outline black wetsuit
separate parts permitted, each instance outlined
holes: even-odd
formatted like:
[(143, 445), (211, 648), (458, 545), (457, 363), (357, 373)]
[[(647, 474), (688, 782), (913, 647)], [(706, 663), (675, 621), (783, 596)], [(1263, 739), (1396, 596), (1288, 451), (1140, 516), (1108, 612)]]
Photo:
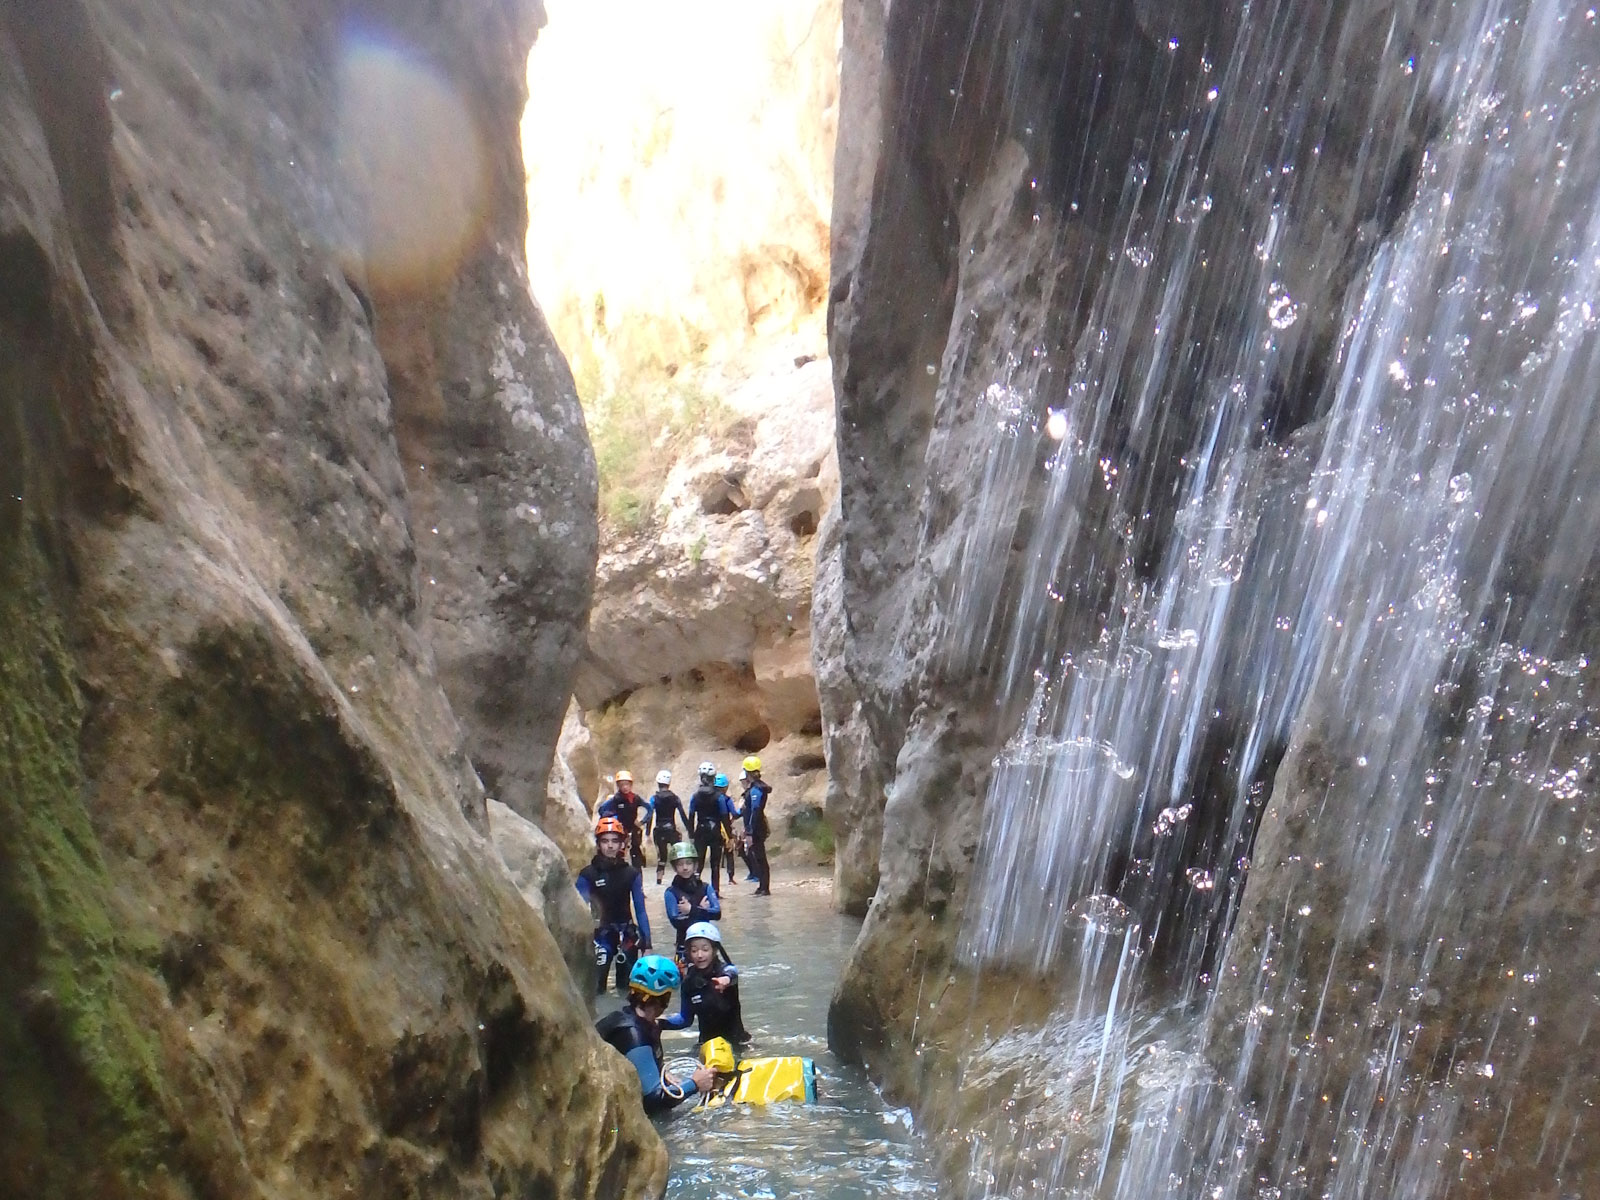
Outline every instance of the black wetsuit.
[(597, 817), (613, 816), (622, 822), (627, 840), (630, 860), (635, 867), (642, 869), (646, 861), (642, 846), (642, 829), (641, 814), (647, 802), (636, 793), (625, 794), (619, 790), (601, 804), (597, 810)]
[[(751, 1036), (743, 1025), (737, 971), (729, 971), (727, 964), (717, 964), (707, 973), (691, 965), (683, 972), (682, 993), (682, 1013), (691, 1014), (698, 1022), (698, 1042), (703, 1043), (719, 1036), (736, 1045), (748, 1042)], [(724, 976), (731, 979), (730, 987), (719, 992), (713, 985), (713, 979)], [(674, 1022), (663, 1022), (671, 1028)]]
[(689, 804), (689, 817), (698, 854), (699, 873), (705, 873), (709, 858), (712, 887), (721, 893), (721, 873), (726, 823), (721, 793), (711, 784), (701, 784), (693, 794)]
[(608, 972), (614, 965), (618, 990), (625, 988), (627, 974), (640, 948), (649, 949), (651, 942), (648, 918), (644, 908), (642, 876), (636, 868), (621, 858), (607, 859), (597, 854), (579, 873), (576, 884), (580, 894), (599, 910), (599, 921), (594, 936), (598, 972), (597, 991), (602, 993), (606, 990)]
[[(718, 920), (721, 915), (720, 899), (714, 889), (697, 875), (686, 880), (676, 876), (664, 891), (664, 902), (669, 921), (676, 931), (676, 954), (681, 960), (685, 933), (689, 926), (697, 922)], [(678, 913), (679, 900), (687, 900), (692, 907), (687, 917)]]
[(668, 856), (672, 843), (682, 840), (679, 829), (680, 816), (684, 825), (688, 826), (688, 815), (681, 799), (669, 789), (655, 791), (650, 803), (652, 838), (657, 850), (658, 859), (657, 864), (658, 878), (668, 863)]
[[(696, 1093), (694, 1082), (686, 1081), (678, 1094), (668, 1090), (662, 1077), (664, 1059), (659, 1030), (651, 1023), (642, 1019), (628, 1006), (603, 1017), (596, 1022), (596, 1031), (603, 1039), (626, 1057), (640, 1075), (645, 1111), (652, 1114), (669, 1110)], [(649, 1050), (648, 1056), (641, 1054), (640, 1050)]]
[(771, 871), (766, 852), (766, 843), (771, 830), (766, 808), (772, 787), (758, 778), (748, 781), (744, 791), (744, 802), (740, 815), (744, 818), (750, 841), (746, 859), (758, 881), (757, 895), (770, 894)]

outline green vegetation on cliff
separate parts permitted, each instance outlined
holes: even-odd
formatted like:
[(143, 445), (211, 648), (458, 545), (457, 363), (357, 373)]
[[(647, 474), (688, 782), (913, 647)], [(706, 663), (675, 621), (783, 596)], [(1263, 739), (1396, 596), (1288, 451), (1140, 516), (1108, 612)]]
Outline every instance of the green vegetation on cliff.
[(128, 1006), (126, 989), (137, 953), (113, 914), (112, 892), (84, 804), (79, 748), (82, 708), (68, 648), (46, 584), (42, 560), (24, 532), (0, 553), (0, 1065), (0, 1124), (6, 1143), (0, 1158), (0, 1194), (37, 1200), (73, 1196), (116, 1196), (154, 1167), (166, 1129), (160, 1111), (156, 1045)]

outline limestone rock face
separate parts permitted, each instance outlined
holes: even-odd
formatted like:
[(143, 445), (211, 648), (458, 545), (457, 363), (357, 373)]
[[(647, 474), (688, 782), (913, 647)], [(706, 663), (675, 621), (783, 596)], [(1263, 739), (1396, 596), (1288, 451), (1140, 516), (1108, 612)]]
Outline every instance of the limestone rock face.
[[(584, 979), (593, 966), (592, 934), (593, 920), (572, 884), (576, 868), (562, 848), (538, 826), (496, 800), (487, 801), (487, 810), (492, 840), (517, 889), (540, 916), (555, 938), (575, 979)], [(587, 855), (578, 866), (587, 862)]]
[[(1, 1193), (22, 1196), (647, 1196), (664, 1185), (665, 1155), (638, 1106), (632, 1072), (596, 1040), (551, 928), (511, 881), (492, 844), (480, 774), (518, 811), (539, 813), (585, 615), (595, 536), (593, 469), (570, 381), (528, 295), (520, 262), (524, 204), (516, 134), (536, 3), (445, 14), (407, 0), (363, 5), (359, 31), (331, 9), (271, 3), (121, 5), (58, 0), (12, 5), (0, 20), (0, 766), (0, 918), (7, 968), (0, 973)], [(525, 882), (554, 918), (561, 861), (540, 833), (521, 828)]]
[(773, 783), (774, 852), (784, 839), (788, 818), (804, 810), (820, 812), (824, 782), (819, 710), (812, 664), (810, 622), (815, 546), (838, 489), (832, 434), (832, 382), (826, 359), (792, 365), (787, 361), (757, 374), (727, 397), (739, 420), (724, 439), (703, 438), (671, 468), (656, 527), (639, 535), (614, 531), (600, 561), (586, 651), (574, 687), (604, 773), (626, 766), (647, 792), (659, 768), (673, 770), (677, 791), (687, 797), (698, 762), (711, 757), (736, 780), (739, 760), (749, 752), (763, 757), (765, 777)]
[(580, 711), (575, 704), (570, 704), (564, 720), (547, 786), (546, 805), (539, 827), (559, 847), (574, 876), (594, 855), (593, 818), (583, 797), (596, 795), (599, 790), (599, 771), (588, 729), (583, 725)]
[[(1556, 1195), (1592, 1191), (1593, 1162), (1548, 1154), (1537, 1126), (1590, 1130), (1593, 1118), (1560, 1082), (1592, 1074), (1579, 972), (1599, 966), (1578, 826), (1594, 792), (1587, 766), (1593, 569), (1558, 550), (1561, 499), (1586, 490), (1596, 454), (1583, 400), (1560, 363), (1593, 354), (1592, 331), (1569, 343), (1570, 268), (1595, 173), (1546, 194), (1541, 172), (1591, 140), (1592, 112), (1551, 101), (1558, 80), (1588, 80), (1592, 31), (1553, 6), (1516, 6), (1472, 85), (1428, 91), (1480, 34), (1440, 6), (1310, 5), (1295, 10), (1306, 37), (1282, 39), (1231, 5), (912, 5), (847, 2), (830, 312), (841, 482), (837, 524), (823, 527), (813, 615), (841, 899), (869, 916), (832, 1008), (834, 1047), (861, 1058), (930, 1123), (980, 1131), (993, 1190), (1027, 1196), (1071, 1189), (1100, 1152), (1027, 1071), (1000, 1107), (948, 1086), (964, 1066), (983, 1079), (1003, 1030), (1055, 1045), (1069, 905), (1102, 892), (1140, 902), (1158, 1000), (1206, 1001), (1205, 1067), (1275, 1133), (1269, 1148), (1239, 1140), (1245, 1172), (1217, 1195), (1250, 1196), (1297, 1162), (1328, 1187), (1351, 1126), (1293, 1106), (1298, 1094), (1360, 1100), (1371, 1194), (1408, 1194), (1401, 1145), (1422, 1161), (1444, 1153), (1438, 1113), (1516, 1167), (1467, 1158), (1460, 1195)], [(1098, 842), (1085, 832), (1096, 804), (1029, 815), (1022, 802), (1072, 798), (1073, 754), (1110, 756), (1100, 793), (1129, 799)], [(1509, 396), (1526, 443), (1455, 439), (1450, 397)], [(995, 859), (1023, 864), (1011, 896), (1040, 919), (1005, 945), (979, 872)], [(1238, 434), (1227, 477), (1247, 492), (1219, 514), (1193, 484), (1211, 449)], [(1213, 667), (1214, 685), (1179, 738), (1141, 740), (1170, 714), (1164, 700)], [(1351, 440), (1371, 436), (1369, 462), (1398, 463), (1382, 503), (1347, 486)], [(1513, 92), (1517, 111), (1561, 114), (1526, 142), (1473, 125)], [(1514, 1009), (1526, 1071), (1478, 1061)], [(1236, 597), (1211, 626), (1162, 624), (1199, 594)], [(1507, 780), (1519, 753), (1574, 771), (1565, 808), (1541, 768)], [(1128, 746), (1072, 737), (1126, 702)], [(1449, 566), (1401, 576), (1437, 519)], [(1292, 688), (1257, 666), (1301, 647)], [(1541, 703), (1505, 673), (1514, 660), (1544, 682)], [(1494, 880), (1495, 898), (1454, 904), (1447, 892)], [(1248, 428), (1224, 429), (1239, 395), (1250, 396)], [(1452, 302), (1504, 332), (1466, 331)], [(1471, 531), (1440, 516), (1473, 499)], [(1432, 347), (1460, 352), (1444, 383)], [(1184, 831), (1157, 844), (1166, 805)], [(1025, 1146), (1066, 1146), (1020, 1165)], [(998, 771), (1021, 782), (989, 800)], [(1540, 813), (1538, 837), (1509, 815)], [(1492, 1085), (1460, 1081), (1468, 1059)], [(1037, 842), (1076, 853), (1028, 857)], [(1394, 340), (1347, 342), (1380, 327)]]

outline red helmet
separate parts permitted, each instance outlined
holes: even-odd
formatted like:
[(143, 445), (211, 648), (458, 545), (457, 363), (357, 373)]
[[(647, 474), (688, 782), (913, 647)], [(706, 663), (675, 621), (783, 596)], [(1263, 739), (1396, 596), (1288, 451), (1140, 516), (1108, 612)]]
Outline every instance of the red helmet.
[(614, 834), (620, 837), (626, 837), (626, 831), (621, 821), (615, 817), (607, 816), (599, 818), (595, 827), (595, 835), (596, 839), (606, 834)]

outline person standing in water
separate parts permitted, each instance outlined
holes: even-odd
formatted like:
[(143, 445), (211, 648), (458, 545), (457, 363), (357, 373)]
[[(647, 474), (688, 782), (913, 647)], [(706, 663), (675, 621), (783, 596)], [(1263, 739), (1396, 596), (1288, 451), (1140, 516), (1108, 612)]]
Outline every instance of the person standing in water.
[(682, 999), (679, 1013), (660, 1019), (661, 1029), (681, 1030), (698, 1020), (698, 1042), (702, 1044), (715, 1038), (722, 1038), (736, 1046), (749, 1042), (750, 1035), (743, 1025), (737, 968), (726, 953), (719, 927), (709, 922), (700, 922), (689, 927), (684, 938), (688, 965), (682, 973)]
[(709, 858), (712, 885), (717, 891), (721, 890), (721, 867), (723, 848), (728, 830), (724, 807), (724, 798), (718, 792), (714, 784), (716, 773), (714, 763), (702, 762), (699, 768), (700, 785), (692, 795), (689, 804), (689, 814), (699, 869), (703, 875)]
[(715, 888), (697, 875), (698, 849), (693, 843), (682, 842), (673, 846), (671, 852), (675, 877), (664, 891), (664, 902), (669, 922), (676, 931), (676, 955), (682, 962), (685, 931), (693, 925), (718, 919), (721, 915), (720, 901)]
[(671, 789), (671, 771), (661, 770), (656, 777), (657, 788), (647, 804), (646, 823), (657, 851), (656, 884), (660, 886), (669, 860), (671, 846), (681, 840), (678, 823), (681, 816), (686, 831), (688, 827), (687, 812), (681, 800)]
[(599, 805), (596, 817), (615, 817), (623, 824), (628, 845), (630, 861), (636, 870), (642, 871), (646, 864), (642, 843), (643, 813), (645, 801), (634, 792), (632, 774), (626, 770), (619, 770), (614, 778), (617, 791)]
[(717, 792), (722, 814), (723, 846), (723, 860), (726, 866), (728, 887), (737, 885), (737, 867), (735, 859), (735, 852), (740, 840), (734, 831), (734, 823), (737, 818), (738, 810), (728, 793), (729, 780), (726, 774), (720, 772), (715, 775), (713, 783)]
[(743, 802), (739, 812), (749, 831), (749, 862), (756, 875), (758, 884), (755, 896), (770, 896), (771, 871), (766, 852), (766, 843), (771, 831), (766, 809), (772, 789), (761, 778), (761, 760), (754, 755), (744, 758), (742, 776)]
[(640, 872), (622, 858), (626, 838), (621, 822), (615, 817), (605, 816), (597, 821), (595, 829), (597, 852), (592, 861), (579, 872), (574, 886), (596, 915), (597, 924), (594, 934), (597, 974), (596, 995), (605, 993), (609, 970), (615, 966), (617, 986), (620, 991), (635, 953), (651, 951), (651, 937)]
[(689, 1079), (679, 1082), (665, 1072), (659, 1023), (682, 979), (677, 965), (663, 956), (649, 955), (640, 959), (629, 973), (628, 1004), (596, 1022), (596, 1032), (627, 1059), (639, 1076), (645, 1112), (652, 1115), (670, 1110), (688, 1098), (710, 1089), (715, 1079), (709, 1067), (698, 1066)]

